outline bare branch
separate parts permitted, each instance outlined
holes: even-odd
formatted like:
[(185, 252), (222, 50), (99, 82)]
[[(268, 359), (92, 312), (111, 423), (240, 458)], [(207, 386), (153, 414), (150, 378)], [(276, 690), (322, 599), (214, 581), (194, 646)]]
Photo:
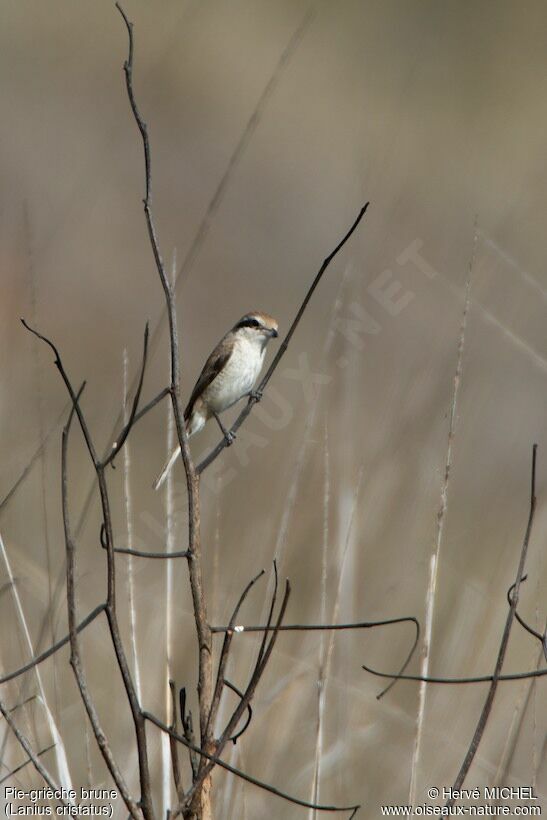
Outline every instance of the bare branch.
[[(414, 675), (384, 672), (377, 670), (367, 665), (362, 665), (363, 669), (373, 675), (381, 678), (440, 684), (453, 685), (483, 683), (494, 681), (494, 675), (455, 678), (428, 676)], [(542, 677), (547, 675), (547, 668), (544, 669), (532, 670), (528, 672), (503, 674), (497, 676), (498, 682), (503, 682)]]
[[(76, 413), (97, 478), (100, 496), (107, 556), (107, 598), (105, 609), (111, 637), (117, 662), (129, 703), (135, 728), (139, 763), (139, 772), (141, 784), (141, 807), (146, 820), (152, 820), (153, 814), (145, 728), (145, 724), (122, 642), (116, 612), (116, 583), (113, 530), (108, 492), (105, 476), (105, 468), (97, 456), (95, 447), (84, 415), (79, 402), (79, 396), (75, 392), (64, 366), (59, 351), (52, 341), (32, 328), (22, 319), (23, 325), (32, 333), (47, 344), (55, 353), (55, 362), (72, 401), (73, 409)], [(85, 387), (85, 381), (80, 391)]]
[[(41, 663), (69, 643), (70, 635), (65, 635), (64, 637), (20, 668), (9, 673), (0, 678), (0, 685), (18, 677)], [(77, 633), (81, 632), (90, 624), (94, 621), (99, 614), (105, 610), (105, 603), (99, 605), (77, 625), (76, 629)]]
[(22, 701), (16, 704), (9, 709), (10, 713), (12, 713), (34, 701), (37, 699), (37, 695), (33, 695), (26, 698)]
[(214, 731), (214, 725), (217, 715), (224, 683), (224, 674), (227, 662), (237, 616), (244, 601), (254, 584), (265, 574), (263, 569), (246, 585), (233, 611), (225, 636), (220, 656), (215, 687), (213, 695), (209, 717), (207, 725), (207, 731)]
[[(534, 517), (536, 506), (536, 497), (535, 493), (536, 477), (537, 444), (533, 444), (532, 453), (530, 505), (528, 520), (520, 556), (511, 603), (507, 617), (499, 649), (496, 663), (489, 691), (480, 716), (478, 723), (467, 753), (454, 783), (453, 790), (459, 790), (464, 782), (479, 745), (490, 714), (503, 664), (518, 601), (521, 581), (524, 573), (524, 569)], [(450, 798), (446, 805), (449, 807), (453, 805), (455, 798)]]
[[(96, 453), (90, 432), (80, 407), (78, 399), (70, 380), (63, 365), (58, 349), (52, 341), (34, 329), (26, 322), (24, 318), (21, 318), (21, 322), (26, 329), (50, 347), (55, 356), (54, 363), (59, 371), (70, 397), (78, 417), (79, 422), (89, 453), (91, 459), (95, 467), (100, 466)], [(85, 381), (84, 383), (81, 389), (85, 386)]]
[[(34, 752), (30, 743), (26, 737), (18, 728), (9, 711), (0, 700), (0, 711), (15, 736), (36, 770), (41, 776), (49, 787), (56, 792), (59, 788), (48, 771), (43, 765), (38, 758), (38, 754)], [(63, 799), (58, 800), (63, 806), (67, 807), (70, 805)]]
[(257, 787), (296, 805), (325, 812), (352, 812), (351, 819), (360, 807), (359, 805), (349, 806), (341, 806), (314, 804), (294, 797), (276, 788), (249, 775), (225, 762), (219, 757), (209, 753), (191, 744), (183, 737), (174, 732), (153, 714), (145, 712), (145, 717), (159, 729), (173, 736), (175, 740), (190, 748), (197, 754), (214, 764)]
[(168, 395), (170, 394), (170, 387), (165, 387), (150, 401), (139, 411), (135, 415), (133, 422), (133, 426), (144, 416), (151, 410)]
[[(159, 559), (188, 558), (190, 554), (189, 551), (168, 552), (164, 552), (142, 551), (128, 548), (114, 547), (114, 553), (119, 554), (123, 554), (138, 557), (153, 559)], [(106, 548), (106, 544), (101, 544), (105, 550)]]
[[(253, 714), (252, 708), (250, 704), (247, 704), (247, 713), (248, 711), (247, 719), (245, 723), (238, 733), (228, 739), (235, 745), (237, 741), (244, 733), (250, 724)], [(226, 686), (239, 696), (242, 700), (244, 697), (244, 693), (237, 687), (228, 680), (224, 678), (224, 685)]]
[(70, 661), (82, 700), (91, 724), (94, 735), (106, 765), (133, 820), (140, 820), (141, 814), (138, 806), (130, 794), (122, 774), (111, 751), (109, 743), (100, 723), (97, 711), (89, 692), (82, 664), (76, 621), (75, 564), (75, 546), (71, 531), (68, 504), (68, 483), (67, 468), (68, 442), (72, 421), (83, 387), (75, 398), (75, 400), (62, 434), (61, 468), (62, 494), (62, 510), (66, 552), (67, 604), (71, 656)]
[[(271, 364), (253, 396), (251, 396), (232, 426), (230, 432), (235, 433), (243, 423), (251, 411), (258, 398), (263, 392), (272, 376), (286, 350), (313, 293), (331, 262), (356, 230), (364, 215), (369, 205), (368, 201), (361, 209), (357, 217), (351, 227), (332, 252), (326, 257), (307, 292), (297, 313)], [(224, 437), (217, 445), (199, 464), (196, 469), (197, 473), (201, 474), (218, 456), (227, 445), (227, 441)]]
[[(221, 754), (225, 745), (234, 734), (241, 719), (252, 699), (257, 686), (266, 667), (274, 647), (285, 612), (290, 594), (290, 585), (287, 579), (283, 599), (272, 635), (266, 647), (263, 642), (260, 648), (255, 666), (244, 694), (229, 720), (220, 738), (214, 745), (214, 752), (217, 756)], [(174, 817), (182, 810), (188, 807), (204, 779), (208, 776), (214, 767), (214, 763), (210, 762), (203, 766), (203, 760), (198, 776), (187, 794), (183, 803), (175, 812)], [(277, 591), (277, 570), (275, 574), (276, 584), (272, 597), (274, 603)], [(269, 627), (273, 611), (273, 607), (271, 607), (268, 622)]]
[[(257, 662), (258, 666), (264, 655), (266, 647), (266, 641), (268, 636), (268, 632), (271, 626), (275, 606), (277, 597), (278, 585), (278, 578), (277, 563), (275, 559), (273, 560), (274, 580), (274, 586), (267, 622), (267, 629), (264, 631), (261, 644), (258, 655)], [(277, 626), (281, 625), (281, 621), (279, 621)]]
[(117, 553), (130, 555), (138, 557), (153, 559), (163, 559), (165, 560), (177, 558), (187, 558), (191, 555), (189, 551), (179, 551), (171, 553), (141, 551), (124, 548), (115, 548), (113, 552)]
[[(546, 660), (547, 660), (547, 628), (543, 635), (542, 635), (529, 625), (524, 620), (519, 614), (517, 609), (515, 609), (515, 617), (521, 627), (539, 641), (543, 649)], [(511, 606), (513, 593), (515, 587), (515, 583), (513, 583), (507, 593), (507, 598), (509, 606)], [(525, 582), (528, 576), (526, 575), (521, 579), (521, 583)]]
[[(15, 768), (10, 771), (7, 775), (0, 779), (0, 785), (8, 780), (15, 775), (33, 761), (30, 758)], [(42, 756), (54, 748), (55, 748), (55, 744), (51, 744), (39, 752), (36, 753), (36, 757), (38, 758)]]
[[(414, 624), (419, 632), (419, 622), (415, 617), (411, 616), (375, 621), (371, 621), (337, 624), (294, 624), (280, 625), (277, 631), (281, 632), (288, 631), (331, 631), (373, 628), (382, 626), (408, 622)], [(270, 631), (274, 631), (277, 627), (265, 625), (261, 626), (257, 625), (248, 626), (238, 625), (230, 629), (230, 626), (212, 626), (210, 631), (214, 634), (222, 634), (231, 631), (239, 634)]]
[(0, 501), (0, 513), (15, 494), (31, 471), (36, 462), (42, 455), (46, 446), (51, 438), (66, 416), (66, 413), (70, 406), (69, 401), (62, 410), (59, 416), (52, 425), (34, 452), (18, 477), (4, 497)]
[[(128, 55), (124, 65), (127, 92), (132, 112), (142, 139), (144, 153), (145, 195), (143, 205), (148, 234), (155, 263), (165, 297), (169, 327), (170, 355), (170, 390), (174, 419), (186, 477), (189, 513), (188, 541), (189, 545), (188, 564), (198, 646), (198, 689), (201, 744), (208, 747), (207, 728), (213, 690), (212, 641), (208, 622), (201, 563), (200, 514), (199, 478), (191, 457), (183, 415), (180, 381), (180, 358), (176, 311), (173, 289), (163, 262), (151, 207), (151, 155), (147, 128), (136, 103), (133, 86), (133, 27), (120, 4), (115, 3), (124, 21), (128, 35)], [(208, 801), (208, 789), (202, 789), (203, 800)]]
[[(398, 673), (384, 676), (392, 678), (392, 682), (377, 695), (378, 701), (386, 694), (399, 679), (404, 679), (402, 675), (410, 662), (416, 650), (420, 635), (420, 628), (418, 620), (412, 616), (369, 622), (360, 622), (341, 624), (297, 624), (279, 625), (278, 632), (291, 631), (329, 631), (363, 629), (368, 629), (401, 623), (412, 623), (416, 630), (414, 641), (406, 659)], [(261, 626), (247, 626), (230, 624), (226, 626), (214, 626), (210, 628), (213, 634), (224, 633), (248, 633), (273, 631), (275, 627), (269, 625)], [(369, 667), (363, 667), (367, 672)]]

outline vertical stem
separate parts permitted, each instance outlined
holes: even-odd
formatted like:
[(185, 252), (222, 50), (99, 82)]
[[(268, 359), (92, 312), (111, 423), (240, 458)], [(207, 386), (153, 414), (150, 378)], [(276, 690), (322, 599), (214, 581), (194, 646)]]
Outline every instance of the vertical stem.
[[(135, 593), (133, 563), (133, 556), (128, 554), (127, 564), (130, 641), (137, 698), (141, 701), (142, 697), (137, 641), (137, 613), (135, 603)], [(126, 524), (126, 540), (128, 549), (133, 549), (133, 532), (132, 503), (130, 477), (131, 462), (130, 443), (126, 441), (123, 450), (123, 478)], [(128, 422), (129, 414), (127, 404), (128, 378), (129, 364), (127, 349), (124, 349), (123, 360), (123, 411), (124, 425)]]
[[(463, 359), (467, 321), (470, 303), (471, 277), (477, 245), (477, 224), (475, 220), (472, 250), (467, 273), (464, 304), (458, 343), (457, 362), (453, 383), (445, 468), (441, 489), (440, 505), (437, 517), (437, 527), (435, 543), (429, 562), (429, 579), (426, 598), (426, 611), (425, 630), (420, 675), (425, 678), (429, 676), (431, 646), (440, 554), (448, 505), (448, 490), (452, 464), (453, 447), (457, 418), (458, 399), (463, 370)], [(425, 717), (425, 706), (427, 683), (423, 680), (420, 685), (417, 729), (412, 760), (409, 802), (414, 805), (416, 798), (418, 771), (422, 742)]]
[[(212, 645), (211, 633), (207, 618), (207, 611), (202, 573), (200, 521), (200, 483), (190, 453), (184, 419), (180, 379), (180, 355), (174, 290), (169, 280), (162, 257), (151, 208), (152, 196), (151, 155), (147, 126), (142, 118), (135, 99), (133, 87), (133, 27), (119, 3), (115, 3), (127, 28), (129, 41), (128, 56), (124, 64), (127, 92), (132, 112), (142, 139), (144, 155), (145, 187), (144, 214), (152, 252), (165, 297), (168, 319), (170, 347), (170, 392), (176, 430), (186, 477), (189, 513), (188, 550), (188, 564), (198, 647), (198, 691), (201, 747), (207, 751), (212, 747), (207, 727), (213, 688)], [(211, 820), (212, 815), (210, 795), (211, 783), (209, 774), (198, 789), (191, 807), (199, 820)], [(204, 768), (206, 761), (202, 757), (199, 768)]]

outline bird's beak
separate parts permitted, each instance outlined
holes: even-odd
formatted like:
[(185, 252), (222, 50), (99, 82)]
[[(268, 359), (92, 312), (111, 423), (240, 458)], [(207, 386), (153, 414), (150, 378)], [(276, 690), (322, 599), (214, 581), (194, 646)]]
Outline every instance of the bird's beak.
[(278, 336), (279, 335), (277, 330), (275, 329), (271, 329), (270, 332), (271, 337), (273, 338), (277, 338)]

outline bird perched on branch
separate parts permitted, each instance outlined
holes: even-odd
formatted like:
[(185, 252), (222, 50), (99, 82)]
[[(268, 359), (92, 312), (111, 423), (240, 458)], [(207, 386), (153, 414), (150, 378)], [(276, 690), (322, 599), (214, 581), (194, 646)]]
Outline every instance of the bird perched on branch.
[[(192, 393), (184, 414), (188, 438), (200, 431), (210, 418), (214, 416), (222, 431), (228, 445), (232, 443), (234, 435), (225, 428), (220, 419), (220, 414), (246, 396), (254, 396), (253, 389), (263, 365), (267, 345), (270, 339), (278, 336), (278, 325), (275, 319), (263, 312), (255, 311), (244, 315), (220, 341), (207, 360)], [(181, 452), (178, 445), (165, 464), (154, 484), (155, 490), (160, 487)]]

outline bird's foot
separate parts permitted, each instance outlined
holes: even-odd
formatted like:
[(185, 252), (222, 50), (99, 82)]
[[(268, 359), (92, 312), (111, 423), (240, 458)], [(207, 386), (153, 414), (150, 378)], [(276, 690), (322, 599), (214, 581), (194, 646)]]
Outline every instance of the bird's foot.
[(253, 390), (249, 391), (248, 396), (249, 394), (249, 398), (256, 402), (260, 402), (263, 397), (263, 391), (258, 389), (257, 390)]
[(217, 422), (224, 437), (225, 443), (227, 447), (231, 446), (236, 438), (236, 434), (225, 427), (222, 422), (218, 413), (213, 410), (212, 413)]

